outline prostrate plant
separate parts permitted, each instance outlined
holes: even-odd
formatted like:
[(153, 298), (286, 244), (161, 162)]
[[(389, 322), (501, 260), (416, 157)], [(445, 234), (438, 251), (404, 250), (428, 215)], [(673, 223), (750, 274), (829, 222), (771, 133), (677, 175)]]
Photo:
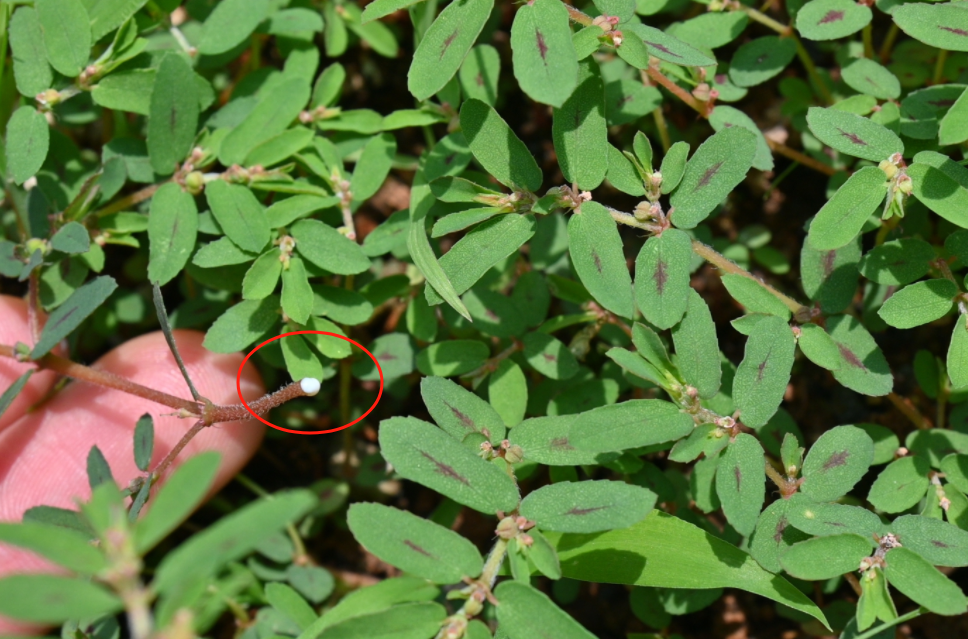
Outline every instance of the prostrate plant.
[[(159, 286), (177, 282), (175, 327), (204, 327), (209, 350), (234, 353), (286, 331), (320, 331), (359, 337), (379, 361), (390, 398), (373, 446), (351, 433), (338, 446), (342, 469), (380, 469), (352, 478), (357, 497), (344, 514), (341, 495), (321, 503), (305, 489), (271, 495), (244, 478), (262, 496), (161, 557), (148, 586), (141, 580), (142, 558), (198, 504), (216, 468), (211, 455), (188, 460), (136, 518), (180, 446), (155, 470), (121, 493), (96, 447), (87, 461), (94, 495), (79, 513), (41, 509), (0, 529), (0, 540), (30, 548), (80, 577), (16, 576), (0, 579), (0, 612), (93, 636), (123, 608), (136, 638), (207, 632), (227, 607), (249, 637), (460, 639), (594, 636), (563, 609), (578, 595), (573, 580), (629, 585), (631, 612), (650, 628), (669, 629), (672, 616), (705, 609), (729, 586), (767, 597), (807, 632), (857, 639), (892, 635), (894, 626), (923, 614), (963, 615), (968, 599), (942, 568), (968, 566), (968, 293), (968, 177), (963, 145), (968, 139), (968, 12), (956, 4), (875, 3), (882, 48), (874, 52), (875, 10), (849, 0), (791, 0), (769, 15), (735, 0), (690, 5), (686, 0), (598, 0), (579, 9), (556, 0), (533, 0), (510, 10), (485, 0), (375, 0), (364, 7), (339, 0), (271, 4), (260, 1), (86, 5), (78, 0), (35, 0), (33, 6), (1, 6), (20, 101), (7, 122), (5, 239), (0, 245), (0, 274), (26, 283), (34, 345), (0, 345), (0, 354), (153, 399), (198, 420), (182, 442), (212, 423), (246, 416), (240, 407), (214, 407), (196, 393), (186, 401), (101, 375), (50, 353), (66, 337), (77, 350), (144, 314), (128, 310), (149, 286), (177, 360)], [(268, 379), (323, 380), (319, 403), (344, 424), (363, 412), (381, 372), (337, 337), (304, 333), (262, 347), (257, 358)], [(772, 194), (798, 164), (830, 178), (825, 202), (804, 226), (798, 273), (763, 225), (745, 223), (738, 210), (745, 183), (772, 175), (775, 152), (793, 162), (765, 189)], [(784, 404), (793, 381), (832, 377), (851, 396), (884, 397), (915, 427), (904, 434), (876, 423), (824, 424), (811, 447)], [(405, 573), (321, 608), (334, 586), (302, 546), (331, 512), (373, 556)], [(357, 86), (381, 81), (372, 55), (395, 57), (403, 9), (415, 40), (406, 86), (418, 106), (382, 113), (338, 106), (349, 73)], [(945, 331), (946, 358), (926, 350), (887, 349), (936, 409), (932, 424), (910, 385), (900, 388), (873, 333), (926, 326)], [(731, 325), (747, 339), (737, 365), (720, 349), (719, 307), (699, 270), (706, 261), (718, 269), (726, 292), (746, 312)], [(387, 471), (444, 497), (429, 519), (372, 499)], [(372, 227), (362, 212), (393, 170), (410, 179), (409, 204)], [(463, 506), (493, 518), (493, 543), (486, 553), (453, 528)], [(772, 81), (786, 100), (772, 116), (729, 106)], [(137, 465), (147, 473), (152, 439), (147, 419), (134, 430)], [(257, 413), (310, 393), (295, 382), (256, 406)], [(302, 429), (319, 415), (304, 404), (283, 417)], [(360, 66), (319, 60), (341, 56), (358, 39)], [(104, 269), (123, 258), (127, 292)], [(76, 145), (97, 130), (104, 134), (100, 153)], [(4, 409), (27, 381), (24, 375), (0, 400)], [(274, 563), (239, 562), (254, 549)], [(840, 598), (821, 608), (813, 593)], [(804, 151), (784, 143), (792, 129)], [(423, 408), (405, 402), (419, 389)]]

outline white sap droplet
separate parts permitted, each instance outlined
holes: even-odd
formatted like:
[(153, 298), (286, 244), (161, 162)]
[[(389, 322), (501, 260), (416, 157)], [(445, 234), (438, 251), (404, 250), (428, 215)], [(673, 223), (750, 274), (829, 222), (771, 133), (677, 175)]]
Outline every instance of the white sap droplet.
[(319, 392), (321, 385), (320, 380), (306, 377), (300, 381), (301, 390), (307, 395), (311, 396), (315, 395)]

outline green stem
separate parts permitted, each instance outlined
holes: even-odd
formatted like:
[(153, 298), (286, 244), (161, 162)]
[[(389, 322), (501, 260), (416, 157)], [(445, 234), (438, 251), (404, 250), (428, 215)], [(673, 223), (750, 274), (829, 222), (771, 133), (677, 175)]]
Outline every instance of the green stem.
[(776, 142), (767, 137), (767, 143), (771, 150), (798, 163), (813, 169), (826, 175), (831, 176), (836, 173), (836, 169), (817, 160), (803, 153), (778, 142)]
[(926, 608), (918, 608), (918, 609), (900, 616), (868, 630), (861, 634), (855, 636), (854, 639), (869, 639), (881, 633), (885, 630), (915, 618), (926, 612)]
[(834, 101), (829, 89), (823, 79), (819, 74), (811, 58), (800, 40), (795, 33), (791, 32), (790, 36), (796, 44), (797, 54), (820, 95), (823, 101), (828, 105), (833, 104)]
[(792, 28), (777, 21), (763, 13), (751, 7), (740, 5), (738, 10), (745, 12), (752, 20), (764, 25), (773, 30), (781, 36), (790, 35), (792, 32)]
[(932, 79), (932, 84), (941, 84), (944, 73), (944, 68), (948, 55), (948, 50), (941, 49), (937, 58)]
[(661, 106), (653, 110), (653, 115), (659, 135), (661, 144), (663, 148), (664, 153), (668, 152), (671, 146), (671, 141), (668, 129)]
[(900, 29), (896, 23), (892, 22), (887, 35), (883, 43), (879, 52), (879, 56), (882, 63), (886, 64), (891, 56), (893, 46), (900, 32)]
[(562, 2), (562, 3), (568, 11), (571, 20), (585, 27), (591, 26), (593, 23), (593, 18), (584, 13), (566, 2)]
[(872, 24), (868, 23), (862, 31), (862, 35), (864, 50), (864, 56), (869, 59), (873, 59), (875, 55), (873, 47), (872, 34)]
[(750, 273), (721, 254), (711, 247), (696, 240), (692, 240), (692, 246), (695, 253), (721, 270), (728, 273), (740, 275), (758, 284), (782, 302), (794, 315), (799, 321), (803, 321), (810, 316), (810, 309), (804, 306), (792, 298), (778, 291), (771, 286), (759, 280)]
[(99, 218), (111, 214), (123, 211), (132, 207), (152, 197), (153, 195), (164, 183), (160, 183), (151, 185), (124, 197), (96, 211), (93, 215)]
[(907, 417), (918, 430), (925, 430), (930, 428), (930, 426), (920, 413), (911, 405), (909, 401), (892, 392), (887, 395), (890, 402), (903, 414)]
[[(267, 491), (252, 479), (242, 473), (238, 473), (234, 478), (260, 498), (273, 499), (272, 494)], [(286, 528), (295, 550), (294, 559), (303, 558), (307, 557), (305, 546), (301, 537), (293, 524), (289, 523)]]

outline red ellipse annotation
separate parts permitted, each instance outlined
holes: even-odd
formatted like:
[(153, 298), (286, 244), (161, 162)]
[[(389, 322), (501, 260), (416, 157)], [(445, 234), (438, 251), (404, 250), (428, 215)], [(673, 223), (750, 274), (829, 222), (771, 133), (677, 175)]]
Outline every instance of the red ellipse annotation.
[[(367, 416), (376, 406), (381, 399), (384, 386), (384, 379), (382, 369), (375, 356), (367, 349), (357, 342), (345, 336), (331, 332), (308, 330), (285, 333), (271, 338), (263, 342), (246, 355), (239, 367), (237, 375), (237, 393), (247, 411), (254, 417), (263, 423), (280, 431), (302, 435), (324, 434), (339, 431), (354, 425)], [(241, 389), (241, 377), (242, 369), (251, 356), (263, 346), (284, 337), (302, 334), (316, 334), (332, 336), (346, 341), (364, 351), (375, 364), (380, 376), (380, 387), (376, 398), (370, 408), (362, 415), (348, 424), (332, 429), (316, 431), (304, 431), (284, 428), (271, 423), (255, 414), (242, 396)]]

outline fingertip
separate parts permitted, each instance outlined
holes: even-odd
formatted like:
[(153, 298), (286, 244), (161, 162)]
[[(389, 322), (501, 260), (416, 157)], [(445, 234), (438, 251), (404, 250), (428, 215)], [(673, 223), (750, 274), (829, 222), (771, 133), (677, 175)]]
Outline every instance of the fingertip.
[[(18, 342), (29, 344), (33, 341), (30, 332), (26, 302), (22, 299), (6, 295), (0, 295), (0, 344), (13, 346)], [(42, 399), (52, 386), (56, 379), (56, 375), (49, 371), (37, 371), (31, 377), (12, 403), (0, 418), (0, 432), (25, 413), (28, 408)], [(3, 356), (0, 360), (0, 394), (4, 391), (22, 375), (33, 368), (31, 364), (18, 362)]]

